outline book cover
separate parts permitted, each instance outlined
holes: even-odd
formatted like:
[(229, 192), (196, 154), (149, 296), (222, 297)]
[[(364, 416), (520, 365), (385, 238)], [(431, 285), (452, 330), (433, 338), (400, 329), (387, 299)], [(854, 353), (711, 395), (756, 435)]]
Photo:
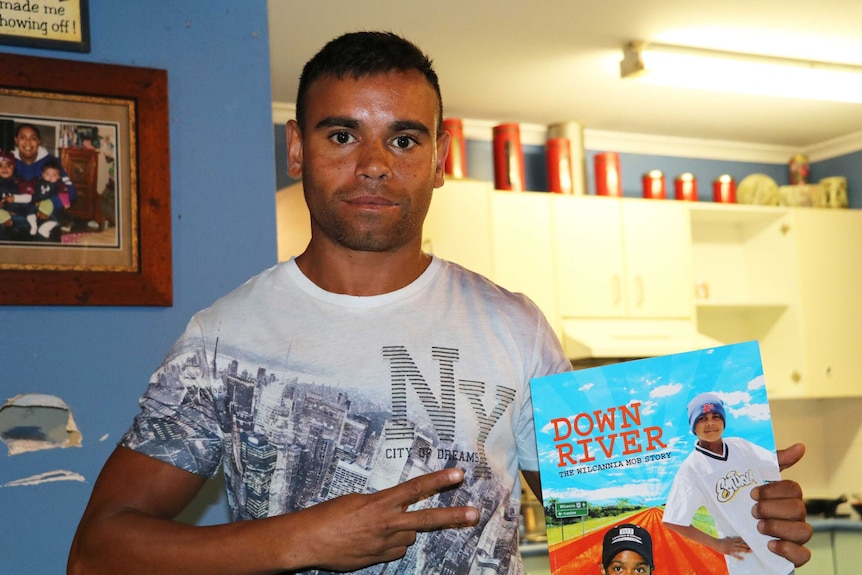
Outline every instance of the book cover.
[(699, 574), (786, 574), (794, 571), (791, 563), (766, 549), (768, 538), (757, 532), (750, 493), (754, 487), (780, 478), (759, 347), (754, 341), (703, 350), (605, 365), (534, 379), (531, 385), (551, 570), (554, 575), (621, 572), (623, 560), (640, 565), (642, 573)]

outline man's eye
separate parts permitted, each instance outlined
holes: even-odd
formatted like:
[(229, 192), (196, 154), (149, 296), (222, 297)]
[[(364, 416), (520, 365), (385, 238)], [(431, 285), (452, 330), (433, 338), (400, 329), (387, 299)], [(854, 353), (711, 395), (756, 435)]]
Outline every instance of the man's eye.
[(347, 144), (353, 142), (353, 136), (346, 132), (338, 132), (330, 136), (330, 139), (339, 144)]
[(411, 137), (407, 136), (398, 136), (394, 142), (396, 147), (403, 149), (408, 149), (415, 145), (415, 141)]

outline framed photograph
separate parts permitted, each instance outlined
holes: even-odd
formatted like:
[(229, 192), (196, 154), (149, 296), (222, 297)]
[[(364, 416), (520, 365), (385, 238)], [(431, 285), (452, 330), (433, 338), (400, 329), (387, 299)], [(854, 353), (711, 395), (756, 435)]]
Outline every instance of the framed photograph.
[(162, 70), (11, 55), (4, 55), (0, 73), (0, 305), (144, 305), (165, 306), (172, 305), (171, 232), (167, 72)]
[(16, 45), (37, 48), (83, 52), (90, 52), (89, 15), (88, 0), (40, 0), (39, 2), (31, 1), (8, 1), (0, 2), (0, 44)]

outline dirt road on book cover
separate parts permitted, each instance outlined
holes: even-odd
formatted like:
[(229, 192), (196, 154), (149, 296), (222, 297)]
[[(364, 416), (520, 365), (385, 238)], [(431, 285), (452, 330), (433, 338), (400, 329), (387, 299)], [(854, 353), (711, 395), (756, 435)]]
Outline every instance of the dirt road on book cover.
[(610, 523), (605, 527), (588, 532), (581, 536), (579, 525), (575, 524), (566, 527), (574, 534), (567, 540), (550, 546), (552, 574), (557, 575), (579, 575), (587, 573), (599, 573), (597, 566), (601, 563), (602, 543), (603, 536), (608, 527), (620, 523), (633, 523), (645, 528), (652, 535), (655, 567), (657, 571), (679, 575), (707, 574), (714, 575), (727, 574), (727, 569), (724, 556), (706, 547), (684, 539), (679, 535), (662, 526), (663, 509), (653, 507)]

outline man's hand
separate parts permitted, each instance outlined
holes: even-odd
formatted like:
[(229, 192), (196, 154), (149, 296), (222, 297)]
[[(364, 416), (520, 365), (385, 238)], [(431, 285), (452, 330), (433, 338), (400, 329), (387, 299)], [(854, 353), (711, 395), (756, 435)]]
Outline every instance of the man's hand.
[[(812, 553), (803, 545), (811, 539), (813, 529), (806, 521), (806, 511), (802, 496), (802, 490), (798, 483), (790, 480), (782, 480), (754, 488), (751, 493), (752, 497), (756, 502), (752, 509), (753, 516), (759, 519), (758, 530), (763, 533), (779, 539), (768, 543), (770, 550), (786, 558), (797, 567), (807, 563)], [(805, 449), (803, 444), (796, 444), (788, 448), (777, 452), (780, 470), (786, 469), (799, 461), (804, 454)]]
[(112, 454), (99, 477), (72, 546), (67, 573), (71, 575), (87, 574), (162, 575), (166, 573), (182, 573), (186, 575), (254, 575), (299, 571), (318, 566), (333, 570), (355, 570), (369, 565), (402, 557), (415, 540), (417, 532), (476, 525), (480, 513), (473, 507), (441, 507), (408, 511), (410, 506), (441, 491), (456, 487), (463, 479), (463, 471), (456, 469), (440, 470), (371, 495), (350, 494), (298, 511), (260, 519), (208, 526), (195, 526), (173, 521), (199, 491), (207, 479), (123, 447), (118, 447)]
[[(296, 553), (290, 562), (302, 565), (313, 564), (317, 567), (337, 571), (352, 571), (371, 565), (401, 558), (415, 541), (418, 532), (474, 526), (479, 518), (478, 509), (471, 507), (453, 507), (431, 508), (408, 511), (410, 506), (443, 490), (458, 485), (463, 479), (463, 470), (447, 469), (417, 477), (406, 482), (371, 495), (348, 494), (292, 514), (310, 531), (302, 536), (306, 548), (293, 549)], [(318, 562), (321, 557), (327, 557), (326, 562)]]

